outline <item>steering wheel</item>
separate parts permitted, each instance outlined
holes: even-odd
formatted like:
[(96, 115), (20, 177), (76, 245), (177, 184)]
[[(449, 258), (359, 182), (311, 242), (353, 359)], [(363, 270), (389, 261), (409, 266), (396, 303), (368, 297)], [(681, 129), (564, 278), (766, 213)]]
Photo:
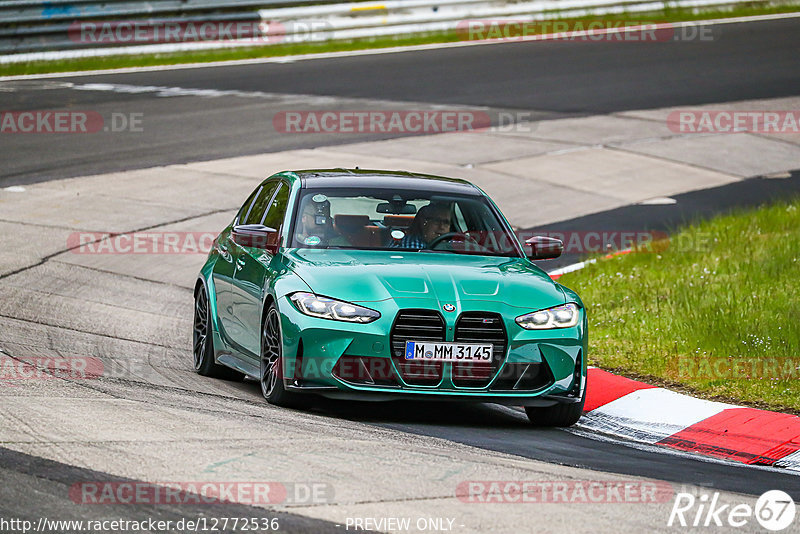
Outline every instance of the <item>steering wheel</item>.
[(431, 241), (428, 246), (429, 249), (435, 249), (437, 245), (441, 243), (446, 240), (449, 242), (458, 237), (462, 238), (466, 241), (468, 240), (478, 247), (482, 250), (486, 250), (475, 238), (467, 233), (459, 232), (449, 232), (439, 236)]

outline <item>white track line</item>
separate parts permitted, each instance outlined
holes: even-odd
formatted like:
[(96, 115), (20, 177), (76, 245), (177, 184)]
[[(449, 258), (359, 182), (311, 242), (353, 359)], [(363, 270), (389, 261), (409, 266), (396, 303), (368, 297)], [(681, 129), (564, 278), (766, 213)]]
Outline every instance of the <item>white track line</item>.
[(559, 276), (582, 269), (587, 265), (594, 263), (598, 260), (594, 258), (568, 265), (564, 267), (552, 270), (547, 272), (548, 275), (553, 276)]

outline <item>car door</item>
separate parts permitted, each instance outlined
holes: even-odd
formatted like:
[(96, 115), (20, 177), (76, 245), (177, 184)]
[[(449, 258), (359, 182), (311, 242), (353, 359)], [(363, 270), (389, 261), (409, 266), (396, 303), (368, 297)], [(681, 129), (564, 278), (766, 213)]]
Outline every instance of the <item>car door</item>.
[[(238, 296), (235, 290), (234, 281), (234, 275), (237, 267), (236, 262), (241, 253), (241, 247), (232, 240), (229, 230), (220, 235), (216, 246), (220, 256), (214, 266), (212, 274), (217, 304), (217, 313), (221, 328), (221, 334), (227, 343), (239, 351), (242, 351), (241, 341), (245, 335), (245, 326), (235, 311)], [(277, 186), (275, 182), (268, 182), (261, 185), (255, 190), (244, 204), (234, 220), (234, 224), (242, 223), (254, 217), (253, 212), (260, 209), (263, 211), (274, 193)]]
[[(241, 334), (237, 341), (256, 362), (260, 356), (262, 306), (264, 293), (275, 274), (270, 267), (275, 255), (261, 248), (241, 246), (237, 246), (237, 256), (235, 261), (233, 283), (234, 302), (233, 309), (242, 330)], [(290, 188), (288, 184), (280, 181), (268, 202), (263, 205), (263, 210), (259, 207), (260, 212), (253, 211), (246, 224), (262, 224), (280, 231), (287, 211)]]

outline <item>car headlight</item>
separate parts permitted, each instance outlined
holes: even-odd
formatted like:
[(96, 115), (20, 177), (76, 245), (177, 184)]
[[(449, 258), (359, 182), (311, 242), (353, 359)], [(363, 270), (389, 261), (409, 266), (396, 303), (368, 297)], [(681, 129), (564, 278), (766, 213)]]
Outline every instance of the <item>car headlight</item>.
[(368, 323), (380, 318), (380, 313), (374, 310), (346, 302), (319, 296), (312, 293), (299, 292), (291, 295), (289, 298), (301, 312), (307, 315), (320, 318), (334, 320), (358, 323)]
[(516, 323), (524, 329), (548, 329), (574, 327), (577, 323), (579, 318), (579, 310), (577, 305), (573, 303), (569, 303), (564, 305), (538, 311), (520, 316), (515, 319)]

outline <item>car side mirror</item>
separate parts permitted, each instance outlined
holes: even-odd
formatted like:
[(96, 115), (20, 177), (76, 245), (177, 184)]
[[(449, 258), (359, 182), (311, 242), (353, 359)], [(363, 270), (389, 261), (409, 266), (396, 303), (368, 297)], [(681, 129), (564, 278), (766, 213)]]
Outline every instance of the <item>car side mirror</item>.
[(533, 260), (541, 260), (558, 258), (563, 253), (563, 242), (559, 239), (543, 236), (535, 236), (525, 241), (531, 248), (531, 252), (529, 258)]
[(251, 247), (263, 249), (273, 254), (277, 253), (279, 246), (279, 233), (276, 229), (259, 224), (249, 224), (245, 225), (237, 225), (233, 227), (231, 235), (233, 241), (241, 246)]

